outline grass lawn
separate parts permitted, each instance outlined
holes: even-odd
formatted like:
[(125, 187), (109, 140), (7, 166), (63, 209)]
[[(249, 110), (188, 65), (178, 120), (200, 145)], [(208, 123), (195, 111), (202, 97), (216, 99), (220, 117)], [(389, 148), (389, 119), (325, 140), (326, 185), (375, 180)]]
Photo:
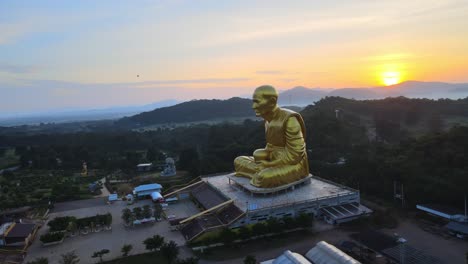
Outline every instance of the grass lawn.
[(158, 251), (153, 253), (147, 253), (136, 255), (129, 256), (124, 258), (117, 259), (110, 261), (105, 262), (103, 263), (110, 264), (152, 264), (156, 263), (161, 264), (166, 264), (168, 263), (165, 258), (160, 255)]

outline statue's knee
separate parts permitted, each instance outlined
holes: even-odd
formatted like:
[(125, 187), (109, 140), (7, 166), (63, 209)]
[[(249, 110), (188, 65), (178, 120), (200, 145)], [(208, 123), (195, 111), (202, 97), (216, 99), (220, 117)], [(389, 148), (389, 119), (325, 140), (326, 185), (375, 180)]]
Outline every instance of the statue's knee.
[(256, 150), (255, 150), (253, 154), (255, 161), (263, 160), (267, 160), (268, 158), (268, 152), (264, 149), (258, 149)]
[(243, 156), (239, 156), (234, 159), (234, 164), (238, 164), (242, 162), (242, 160), (245, 160), (245, 157)]

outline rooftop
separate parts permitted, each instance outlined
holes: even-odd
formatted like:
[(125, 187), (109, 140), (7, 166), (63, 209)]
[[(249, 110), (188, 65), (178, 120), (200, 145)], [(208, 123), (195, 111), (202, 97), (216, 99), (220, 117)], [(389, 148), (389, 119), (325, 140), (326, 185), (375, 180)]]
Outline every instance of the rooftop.
[(4, 234), (12, 224), (15, 224), (12, 222), (7, 222), (9, 223), (5, 223), (0, 226), (0, 236), (3, 235), (4, 235)]
[(245, 212), (247, 211), (247, 207), (251, 210), (260, 209), (294, 203), (302, 202), (310, 200), (317, 200), (354, 194), (358, 191), (342, 186), (338, 185), (316, 177), (311, 177), (311, 183), (298, 186), (296, 186), (294, 191), (288, 191), (286, 190), (276, 194), (262, 195), (253, 195), (239, 187), (235, 183), (229, 184), (229, 180), (227, 176), (234, 174), (229, 174), (220, 175), (202, 178), (202, 180), (210, 184), (230, 199), (234, 200), (235, 205)]
[[(417, 207), (421, 207), (436, 211), (449, 215), (463, 215), (464, 213), (463, 211), (453, 207), (447, 205), (439, 204), (419, 204), (421, 205), (417, 205)], [(418, 208), (421, 209), (423, 208)]]
[(136, 192), (147, 191), (157, 189), (162, 189), (162, 186), (160, 184), (154, 183), (155, 184), (150, 184), (142, 185), (135, 187), (134, 190)]
[(270, 260), (262, 262), (260, 263), (263, 264), (312, 264), (308, 260), (298, 253), (292, 252), (290, 250), (286, 250), (284, 253), (275, 259)]
[(14, 227), (8, 233), (6, 237), (9, 238), (14, 238), (12, 237), (19, 238), (28, 237), (33, 231), (36, 225), (34, 224), (28, 224), (16, 223)]

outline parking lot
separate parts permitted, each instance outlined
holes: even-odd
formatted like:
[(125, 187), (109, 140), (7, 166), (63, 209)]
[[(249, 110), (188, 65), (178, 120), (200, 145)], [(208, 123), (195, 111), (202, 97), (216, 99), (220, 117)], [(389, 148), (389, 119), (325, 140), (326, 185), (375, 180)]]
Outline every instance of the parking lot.
[[(49, 221), (60, 216), (74, 216), (78, 218), (92, 216), (99, 214), (111, 213), (113, 218), (112, 226), (112, 230), (66, 238), (62, 244), (47, 247), (43, 247), (39, 240), (40, 236), (48, 231), (48, 227), (45, 225), (40, 229), (37, 237), (30, 247), (26, 258), (25, 263), (39, 257), (45, 257), (49, 259), (49, 263), (58, 263), (61, 258), (61, 254), (74, 250), (76, 254), (80, 257), (80, 263), (95, 263), (96, 259), (91, 258), (92, 253), (103, 249), (109, 249), (110, 253), (104, 256), (105, 261), (121, 256), (120, 250), (124, 244), (132, 244), (133, 248), (130, 254), (142, 253), (146, 251), (142, 242), (147, 238), (157, 234), (164, 237), (166, 241), (173, 240), (179, 245), (185, 245), (185, 240), (179, 232), (170, 231), (168, 221), (163, 221), (136, 227), (128, 228), (124, 227), (121, 217), (121, 210), (127, 207), (131, 209), (138, 206), (142, 206), (153, 203), (149, 200), (143, 200), (129, 206), (124, 201), (118, 201), (108, 206), (102, 199), (78, 201), (70, 202), (68, 207), (66, 203), (62, 203), (57, 211), (52, 213), (49, 217)], [(67, 207), (73, 210), (66, 210)]]

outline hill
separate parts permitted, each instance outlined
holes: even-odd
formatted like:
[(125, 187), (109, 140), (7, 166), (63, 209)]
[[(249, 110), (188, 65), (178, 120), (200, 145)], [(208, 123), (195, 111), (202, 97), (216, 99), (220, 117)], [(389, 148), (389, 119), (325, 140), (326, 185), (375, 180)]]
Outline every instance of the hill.
[(295, 105), (304, 106), (312, 104), (326, 97), (341, 97), (349, 99), (363, 100), (378, 99), (383, 99), (389, 97), (398, 97), (417, 98), (438, 99), (442, 98), (455, 99), (463, 98), (468, 96), (468, 84), (464, 83), (423, 82), (417, 81), (407, 81), (392, 86), (368, 88), (351, 88), (329, 89), (309, 88), (301, 86), (296, 87), (280, 92), (279, 105)]
[(288, 90), (284, 91), (279, 94), (278, 104), (283, 106), (286, 105), (291, 105), (306, 106), (311, 104), (321, 99), (327, 95), (328, 91), (319, 89), (312, 89), (301, 86), (299, 86)]
[(252, 103), (250, 99), (245, 99), (236, 97), (226, 100), (194, 100), (178, 104), (173, 106), (156, 109), (152, 111), (142, 113), (129, 117), (122, 118), (114, 123), (118, 126), (129, 127), (139, 127), (157, 124), (180, 123), (202, 121), (216, 119), (221, 119), (239, 117), (254, 117), (254, 111), (252, 111)]
[(426, 133), (439, 132), (450, 128), (457, 125), (468, 125), (468, 98), (455, 100), (447, 99), (431, 100), (433, 99), (414, 99), (403, 97), (391, 97), (383, 99), (373, 100), (356, 100), (339, 97), (327, 97), (306, 108), (301, 112), (306, 120), (315, 116), (328, 116), (329, 119), (335, 119), (346, 120), (355, 125), (360, 125), (366, 127), (369, 136), (388, 141), (397, 141), (409, 137), (416, 137)]
[(164, 100), (145, 105), (125, 106), (120, 106), (97, 109), (79, 109), (64, 111), (53, 111), (29, 113), (5, 114), (0, 114), (0, 125), (5, 126), (33, 125), (43, 123), (62, 123), (81, 122), (116, 119), (131, 115), (135, 115), (144, 111), (148, 111), (163, 107), (171, 106), (176, 104), (179, 102), (172, 99), (170, 100)]

